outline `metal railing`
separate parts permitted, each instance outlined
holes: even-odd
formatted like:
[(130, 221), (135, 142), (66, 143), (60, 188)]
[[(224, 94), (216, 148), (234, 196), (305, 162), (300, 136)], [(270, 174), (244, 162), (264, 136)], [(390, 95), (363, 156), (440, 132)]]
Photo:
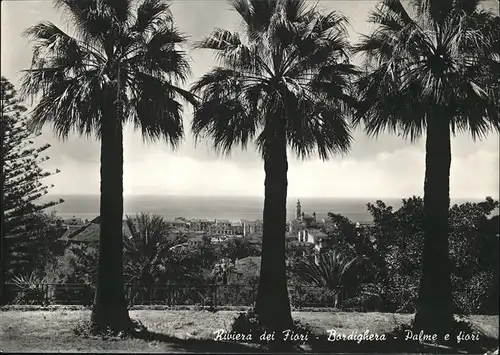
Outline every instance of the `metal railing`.
[[(192, 285), (175, 284), (156, 286), (152, 286), (133, 284), (125, 284), (125, 294), (130, 306), (137, 305), (193, 306), (213, 307), (226, 306), (252, 306), (256, 300), (258, 286), (254, 284), (232, 284), (228, 285), (214, 284)], [(54, 283), (34, 284), (27, 286), (22, 286), (7, 283), (5, 288), (7, 304), (32, 305), (48, 305), (52, 304), (75, 305), (91, 305), (94, 299), (95, 285), (68, 283)], [(328, 290), (324, 288), (315, 286), (288, 286), (291, 305), (297, 308), (304, 307), (323, 307), (336, 308), (348, 297), (342, 289), (334, 290)]]

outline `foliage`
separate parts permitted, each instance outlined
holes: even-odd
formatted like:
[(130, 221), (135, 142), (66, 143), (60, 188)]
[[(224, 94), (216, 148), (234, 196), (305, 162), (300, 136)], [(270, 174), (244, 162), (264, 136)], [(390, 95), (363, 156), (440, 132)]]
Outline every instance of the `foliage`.
[(46, 279), (41, 277), (33, 271), (27, 276), (22, 275), (14, 276), (11, 280), (11, 282), (17, 289), (16, 295), (13, 301), (14, 304), (38, 304), (43, 303), (47, 301), (46, 292)]
[(201, 266), (203, 262), (200, 258), (200, 254), (197, 248), (184, 249), (176, 250), (169, 253), (167, 257), (160, 262), (158, 268), (160, 270), (158, 282), (163, 284), (174, 283), (199, 283), (203, 278), (203, 269)]
[(329, 212), (327, 221), (322, 228), (332, 242), (332, 248), (346, 256), (354, 257), (359, 256), (373, 256), (373, 246), (369, 239), (369, 236), (362, 229), (357, 227), (357, 225), (346, 217), (339, 214)]
[[(142, 213), (135, 218), (127, 217), (127, 224), (131, 232), (131, 236), (124, 239), (124, 274), (127, 282), (132, 288), (131, 302), (151, 302), (155, 299), (163, 302), (169, 298), (161, 289), (171, 284), (193, 285), (200, 284), (208, 279), (207, 262), (212, 261), (208, 254), (213, 253), (212, 248), (204, 243), (197, 245), (189, 245), (185, 247), (173, 247), (183, 244), (187, 239), (183, 236), (173, 235), (168, 223), (160, 215), (151, 215)], [(177, 297), (183, 300), (197, 300), (202, 299), (203, 295), (195, 289), (189, 287), (185, 289), (179, 289)]]
[(55, 4), (73, 19), (74, 37), (50, 22), (41, 22), (27, 29), (25, 33), (33, 42), (33, 58), (31, 68), (25, 71), (22, 89), (27, 96), (43, 95), (33, 111), (32, 124), (39, 129), (47, 122), (53, 123), (55, 132), (65, 138), (74, 130), (83, 135), (100, 134), (109, 101), (114, 91), (122, 107), (116, 108), (123, 123), (129, 121), (142, 130), (143, 138), (155, 140), (164, 138), (175, 147), (183, 136), (182, 115), (182, 106), (176, 99), (182, 98), (194, 103), (194, 96), (175, 85), (186, 80), (189, 73), (189, 67), (185, 54), (179, 47), (185, 43), (185, 39), (175, 27), (168, 3), (162, 0), (140, 1), (134, 15), (129, 1), (101, 2), (84, 2), (69, 0), (58, 0)]
[(194, 84), (193, 90), (201, 95), (202, 102), (195, 112), (192, 127), (196, 135), (207, 134), (213, 138), (215, 148), (228, 153), (236, 143), (245, 146), (255, 138), (260, 151), (265, 154), (276, 132), (279, 114), (284, 115), (287, 142), (298, 155), (306, 158), (315, 148), (324, 160), (333, 152), (346, 152), (351, 140), (348, 124), (344, 120), (352, 102), (349, 92), (351, 77), (355, 72), (354, 67), (348, 61), (347, 46), (346, 18), (335, 12), (323, 14), (313, 7), (308, 7), (305, 1), (295, 0), (286, 2), (234, 1), (233, 5), (245, 24), (246, 32), (236, 33), (221, 29), (214, 30), (211, 35), (198, 43), (198, 47), (214, 51), (221, 65), (206, 74)]
[(421, 135), (431, 119), (439, 120), (444, 113), (452, 132), (463, 131), (471, 133), (473, 138), (483, 137), (491, 129), (499, 131), (500, 127), (499, 84), (491, 78), (497, 78), (500, 68), (498, 60), (499, 18), (492, 13), (481, 9), (478, 1), (414, 1), (407, 7), (398, 0), (382, 0), (369, 19), (377, 26), (371, 35), (363, 37), (356, 50), (364, 55), (367, 71), (358, 82), (360, 102), (355, 122), (364, 122), (368, 133), (375, 135), (386, 129), (409, 137), (413, 140)]
[(341, 305), (339, 298), (339, 290), (335, 289), (330, 289), (323, 286), (313, 286), (295, 285), (289, 289), (290, 299), (291, 305), (296, 308), (305, 307), (323, 307), (336, 308)]
[(294, 283), (295, 279), (295, 275), (292, 270), (296, 264), (300, 262), (304, 257), (313, 253), (314, 249), (314, 245), (308, 243), (304, 243), (295, 241), (286, 241), (286, 247), (285, 252), (287, 259), (287, 275), (289, 282)]
[(187, 247), (176, 249), (172, 256), (180, 263), (192, 270), (197, 270), (196, 273), (199, 274), (208, 270), (212, 270), (213, 266), (219, 259), (219, 251), (217, 245), (204, 242), (193, 244), (192, 246), (190, 243)]
[[(70, 243), (61, 255), (50, 254), (52, 258), (47, 258), (37, 273), (33, 283), (40, 283), (38, 287), (48, 292), (48, 299), (42, 299), (45, 301), (72, 304), (83, 304), (87, 305), (91, 304), (94, 296), (95, 284), (97, 277), (97, 261), (98, 251), (95, 245), (84, 243)], [(24, 304), (23, 298), (15, 301)]]
[[(498, 252), (496, 231), (490, 227), (488, 216), (498, 206), (498, 202), (488, 197), (484, 202), (455, 205), (450, 208), (450, 257), (453, 267), (452, 277), (454, 298), (457, 311), (468, 313), (474, 312), (495, 313), (498, 308), (492, 301), (498, 288)], [(374, 225), (370, 232), (376, 240), (377, 257), (383, 260), (384, 273), (377, 273), (377, 282), (381, 289), (386, 311), (414, 312), (421, 271), (421, 255), (423, 248), (423, 200), (416, 196), (403, 200), (402, 206), (396, 211), (381, 201), (368, 205), (368, 210), (373, 215)]]
[(359, 293), (355, 297), (349, 298), (341, 304), (343, 310), (356, 311), (362, 311), (367, 312), (380, 311), (383, 307), (383, 301), (381, 295), (383, 292), (379, 286), (375, 284), (366, 283), (361, 285)]
[(3, 211), (2, 237), (6, 237), (2, 246), (2, 261), (6, 263), (1, 270), (7, 272), (7, 278), (20, 274), (29, 274), (35, 270), (39, 271), (41, 265), (55, 247), (55, 241), (62, 233), (60, 221), (53, 215), (44, 214), (44, 210), (59, 203), (63, 200), (41, 203), (37, 201), (46, 194), (51, 186), (43, 185), (43, 179), (54, 174), (43, 170), (41, 164), (50, 158), (40, 155), (51, 146), (47, 144), (39, 146), (34, 141), (40, 134), (28, 129), (27, 122), (28, 118), (24, 113), (27, 109), (20, 104), (15, 88), (5, 77), (1, 77), (1, 104), (2, 112), (1, 121), (2, 139), (3, 173), (2, 177)]
[(70, 283), (91, 285), (95, 285), (97, 278), (97, 267), (98, 251), (97, 246), (89, 243), (70, 243), (67, 247), (63, 255), (57, 258), (55, 262), (47, 265), (46, 275), (49, 282), (54, 283)]
[(258, 284), (259, 280), (260, 273), (261, 267), (261, 256), (256, 256), (254, 257), (249, 257), (237, 260), (235, 263), (235, 273), (237, 277), (235, 281), (229, 283), (252, 284)]
[(465, 314), (474, 313), (488, 314), (492, 313), (497, 314), (499, 305), (493, 301), (498, 298), (498, 273), (499, 253), (498, 224), (496, 230), (489, 227), (490, 223), (489, 217), (494, 210), (498, 210), (499, 202), (489, 197), (478, 203), (467, 203), (452, 206), (450, 210), (450, 257), (454, 266), (453, 273), (454, 289), (456, 293), (455, 302), (458, 309)]
[(126, 222), (131, 233), (130, 237), (124, 237), (124, 275), (127, 282), (146, 286), (150, 286), (159, 278), (162, 271), (162, 260), (168, 257), (168, 252), (171, 247), (181, 243), (180, 238), (169, 238), (170, 227), (166, 221), (159, 215), (151, 215), (143, 213), (135, 217), (127, 216)]
[(20, 274), (35, 273), (43, 275), (47, 265), (55, 261), (58, 257), (64, 253), (64, 243), (59, 240), (65, 230), (60, 219), (53, 213), (49, 214), (42, 212), (37, 212), (32, 214), (24, 220), (23, 232), (11, 239), (7, 239), (6, 247), (9, 252), (7, 258), (10, 267), (7, 271), (11, 277)]
[(229, 258), (233, 262), (239, 259), (245, 258), (251, 256), (256, 256), (261, 255), (257, 247), (256, 247), (247, 240), (240, 238), (232, 238), (225, 242), (222, 243), (220, 249), (220, 257), (224, 258), (225, 257)]
[(219, 262), (215, 264), (211, 274), (212, 277), (215, 282), (220, 282), (224, 285), (227, 285), (228, 281), (228, 276), (233, 273), (235, 272), (235, 266), (231, 259), (221, 259), (220, 262)]
[(355, 294), (363, 279), (359, 272), (361, 264), (366, 260), (361, 257), (350, 258), (336, 251), (331, 250), (320, 254), (317, 263), (307, 258), (302, 258), (294, 267), (292, 271), (305, 283), (332, 290), (342, 289), (351, 294)]

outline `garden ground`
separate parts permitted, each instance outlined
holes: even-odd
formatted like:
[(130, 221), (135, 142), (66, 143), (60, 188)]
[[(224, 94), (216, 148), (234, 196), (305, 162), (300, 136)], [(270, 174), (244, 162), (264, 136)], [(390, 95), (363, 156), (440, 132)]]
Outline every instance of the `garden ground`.
[[(135, 339), (119, 339), (86, 338), (74, 335), (73, 330), (79, 322), (89, 319), (90, 311), (83, 309), (72, 310), (63, 308), (52, 310), (8, 310), (0, 311), (0, 350), (5, 352), (70, 351), (100, 352), (107, 351), (151, 352), (254, 352), (258, 350), (255, 345), (219, 342), (214, 341), (214, 331), (220, 329), (230, 330), (238, 311), (219, 311), (214, 313), (206, 311), (190, 310), (130, 310), (131, 318), (140, 320), (153, 336), (147, 340)], [(361, 333), (368, 329), (372, 333), (384, 334), (403, 324), (409, 324), (412, 314), (321, 312), (293, 312), (293, 318), (310, 325), (316, 334), (325, 336), (328, 329), (335, 329), (344, 333), (355, 331)], [(498, 316), (472, 316), (467, 319), (472, 323), (476, 331), (488, 337), (498, 339)]]

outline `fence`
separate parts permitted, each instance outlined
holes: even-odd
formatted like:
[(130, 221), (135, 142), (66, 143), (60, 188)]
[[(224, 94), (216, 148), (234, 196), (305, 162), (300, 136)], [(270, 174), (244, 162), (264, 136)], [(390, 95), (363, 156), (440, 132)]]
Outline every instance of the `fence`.
[[(159, 287), (131, 284), (126, 284), (125, 289), (125, 294), (130, 306), (135, 305), (155, 305), (178, 306), (189, 305), (212, 306), (252, 306), (256, 300), (257, 290), (257, 284), (240, 284), (222, 285), (218, 284), (188, 285), (172, 284)], [(54, 304), (77, 305), (91, 305), (94, 297), (95, 286), (86, 284), (52, 284), (33, 284), (24, 287), (14, 284), (6, 284), (6, 299), (8, 304), (22, 304), (41, 305)], [(289, 295), (291, 304), (295, 307), (338, 307), (347, 298), (342, 289), (330, 290), (315, 286), (289, 286)]]

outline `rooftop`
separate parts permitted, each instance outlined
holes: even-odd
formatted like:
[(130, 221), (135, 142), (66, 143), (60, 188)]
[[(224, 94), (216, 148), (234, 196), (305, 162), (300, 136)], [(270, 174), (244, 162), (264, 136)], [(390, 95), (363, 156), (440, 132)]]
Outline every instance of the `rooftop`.
[[(80, 242), (99, 242), (100, 224), (100, 215), (83, 226), (76, 228), (69, 227), (67, 231), (60, 239), (65, 241)], [(126, 221), (122, 221), (122, 229), (124, 237), (131, 237), (132, 234)]]

